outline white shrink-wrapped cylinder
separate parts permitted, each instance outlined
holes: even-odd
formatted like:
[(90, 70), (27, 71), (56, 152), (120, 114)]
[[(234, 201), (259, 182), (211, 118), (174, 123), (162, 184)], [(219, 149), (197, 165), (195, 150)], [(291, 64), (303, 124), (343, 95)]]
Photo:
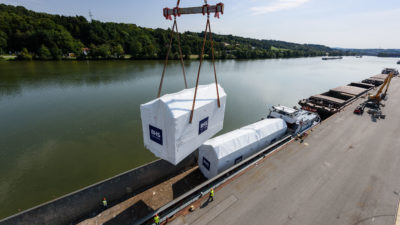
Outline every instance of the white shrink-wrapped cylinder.
[(158, 157), (176, 165), (186, 157), (196, 150), (202, 144), (218, 132), (223, 128), (224, 115), (227, 96), (222, 87), (218, 85), (220, 100), (220, 107), (218, 107), (216, 89), (216, 84), (202, 85), (198, 86), (197, 94), (192, 123), (189, 123), (195, 89), (185, 89), (177, 93), (169, 94), (163, 96), (140, 106), (141, 114), (144, 145), (148, 149)]
[(284, 120), (280, 119), (266, 119), (255, 123), (208, 140), (202, 145), (199, 148), (198, 166), (205, 177), (209, 179), (215, 176), (252, 155), (263, 148), (264, 148), (281, 138), (287, 132), (287, 126)]

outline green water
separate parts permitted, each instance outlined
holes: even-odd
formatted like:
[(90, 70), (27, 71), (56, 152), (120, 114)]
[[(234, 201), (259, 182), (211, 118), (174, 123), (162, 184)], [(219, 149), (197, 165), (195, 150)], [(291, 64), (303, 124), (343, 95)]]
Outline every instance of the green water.
[[(5, 217), (120, 173), (156, 159), (150, 152), (144, 149), (142, 139), (139, 105), (151, 100), (156, 96), (163, 65), (162, 61), (102, 61), (18, 62), (0, 61), (0, 218)], [(396, 67), (396, 59), (386, 58), (365, 57), (361, 59), (349, 57), (340, 60), (323, 61), (319, 58), (239, 61), (231, 60), (217, 62), (218, 77), (228, 96), (223, 133), (266, 117), (267, 105), (278, 104), (293, 106), (301, 99), (353, 81), (359, 81), (364, 78), (377, 74), (385, 67)], [(163, 93), (179, 91), (184, 87), (179, 62), (171, 62), (167, 70)], [(195, 77), (198, 67), (198, 61), (186, 62), (188, 84), (192, 87), (195, 83)], [(213, 82), (212, 66), (207, 61), (203, 67), (200, 84)]]

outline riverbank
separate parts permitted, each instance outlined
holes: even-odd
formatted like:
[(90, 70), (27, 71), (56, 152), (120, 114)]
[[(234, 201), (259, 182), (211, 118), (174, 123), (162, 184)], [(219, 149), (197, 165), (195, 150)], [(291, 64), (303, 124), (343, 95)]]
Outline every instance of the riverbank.
[(17, 56), (13, 55), (0, 55), (0, 60), (14, 60), (18, 57)]
[[(59, 58), (40, 58), (39, 56), (35, 56), (33, 53), (29, 53), (29, 57), (23, 56), (21, 57), (17, 55), (0, 55), (0, 60), (4, 60), (27, 61), (58, 61), (62, 60), (69, 61), (67, 60), (85, 61), (89, 60), (90, 61), (96, 61), (101, 60), (99, 61), (110, 60), (131, 60), (135, 61), (152, 60), (158, 61), (159, 60), (165, 60), (165, 57), (157, 58), (159, 57), (147, 58), (136, 58), (130, 55), (123, 55), (119, 57), (89, 57), (63, 56)], [(224, 57), (215, 57), (215, 60), (249, 60), (272, 59), (285, 59), (306, 58), (303, 56), (290, 56), (284, 57), (286, 56), (278, 57), (237, 57), (231, 54), (228, 54)], [(188, 56), (184, 56), (184, 60), (199, 60), (201, 56), (192, 54)], [(180, 59), (179, 55), (175, 55), (168, 58), (168, 60), (173, 61), (179, 61)], [(207, 60), (211, 60), (212, 59), (210, 55), (204, 54), (203, 58)], [(322, 54), (320, 55), (308, 56), (308, 58), (320, 57), (325, 56)], [(276, 50), (279, 51), (290, 51), (288, 50)]]
[[(18, 56), (14, 55), (0, 55), (0, 60), (8, 60), (13, 61), (11, 60), (20, 61), (28, 60), (41, 61), (55, 61), (66, 60), (66, 61), (70, 60), (85, 61), (89, 60), (94, 61), (102, 60), (100, 61), (109, 60), (133, 60), (137, 61), (150, 60), (164, 60), (161, 58), (134, 58), (130, 55), (124, 55), (119, 58), (116, 57), (112, 58), (91, 58), (89, 57), (81, 58), (73, 56), (69, 57), (62, 57), (59, 59), (42, 59), (33, 57), (30, 59), (18, 59)], [(300, 56), (296, 57), (297, 56), (285, 57), (275, 57), (271, 58), (271, 57), (238, 58), (233, 55), (228, 55), (224, 58), (214, 58), (217, 60), (244, 60), (275, 59), (287, 59), (304, 58), (304, 56)], [(191, 55), (183, 60), (199, 60), (199, 55)], [(175, 56), (168, 59), (171, 61), (178, 61), (181, 59)], [(400, 58), (396, 56), (394, 57), (388, 56), (376, 56), (383, 58)], [(210, 60), (211, 58), (209, 55), (205, 54), (204, 59)], [(309, 56), (309, 58), (319, 57), (323, 57), (325, 55), (318, 55), (314, 56)], [(279, 50), (282, 51), (289, 51), (287, 50)], [(337, 56), (340, 57), (342, 56)]]

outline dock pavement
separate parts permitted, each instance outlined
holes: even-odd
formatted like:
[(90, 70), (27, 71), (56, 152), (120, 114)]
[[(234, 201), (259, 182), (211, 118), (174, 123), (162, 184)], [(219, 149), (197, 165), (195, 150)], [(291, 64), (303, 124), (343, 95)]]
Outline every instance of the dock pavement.
[(206, 203), (204, 198), (197, 203), (198, 207), (192, 212), (184, 212), (168, 224), (180, 225), (187, 224), (199, 225), (204, 224), (214, 225), (229, 224), (314, 225), (370, 225), (374, 224), (385, 225), (400, 225), (399, 213), (400, 181), (400, 78), (395, 77), (392, 81), (388, 93), (388, 97), (382, 110), (386, 118), (373, 121), (367, 111), (361, 116), (353, 114), (355, 107), (365, 99), (361, 98), (338, 113), (334, 115), (313, 129), (303, 141), (295, 141), (251, 168), (222, 187), (216, 190), (214, 201)]

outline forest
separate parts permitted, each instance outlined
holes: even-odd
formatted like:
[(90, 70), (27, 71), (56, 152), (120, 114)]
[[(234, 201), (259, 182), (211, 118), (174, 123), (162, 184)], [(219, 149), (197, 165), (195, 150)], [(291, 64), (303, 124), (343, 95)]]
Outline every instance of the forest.
[[(41, 60), (82, 59), (164, 59), (166, 55), (169, 44), (170, 30), (144, 28), (134, 24), (103, 22), (95, 20), (89, 21), (84, 16), (65, 16), (34, 12), (23, 7), (0, 4), (0, 54), (17, 54), (17, 59), (26, 60), (36, 59)], [(321, 45), (299, 44), (273, 40), (261, 40), (230, 35), (219, 35), (213, 33), (215, 57), (219, 59), (250, 59), (304, 57), (321, 56), (327, 53), (332, 56), (337, 55), (347, 55), (351, 52), (334, 49)], [(185, 59), (198, 59), (201, 49), (204, 33), (184, 32), (181, 36), (182, 53)], [(177, 42), (175, 40), (169, 57), (174, 60), (179, 58)], [(210, 43), (208, 40), (205, 54), (205, 58), (210, 57)]]

